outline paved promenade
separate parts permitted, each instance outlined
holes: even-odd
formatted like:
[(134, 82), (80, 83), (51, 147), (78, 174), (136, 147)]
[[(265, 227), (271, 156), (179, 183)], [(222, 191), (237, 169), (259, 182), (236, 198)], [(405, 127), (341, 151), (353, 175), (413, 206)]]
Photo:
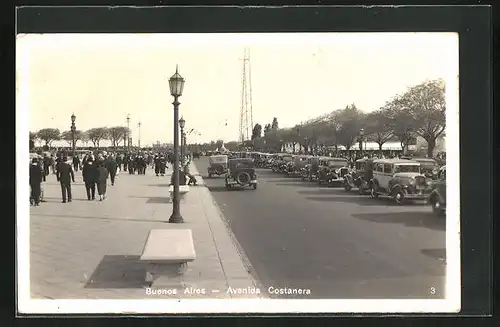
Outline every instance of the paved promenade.
[[(185, 224), (167, 224), (172, 210), (168, 192), (171, 171), (164, 177), (156, 177), (149, 167), (146, 175), (130, 175), (124, 171), (120, 173), (114, 186), (108, 185), (107, 199), (103, 202), (87, 200), (80, 171), (76, 175), (76, 183), (72, 186), (74, 202), (61, 204), (60, 188), (54, 175), (50, 175), (44, 185), (46, 202), (37, 207), (30, 207), (30, 254), (31, 298), (52, 299), (107, 299), (192, 298), (211, 298), (254, 297), (263, 295), (236, 294), (227, 291), (235, 289), (246, 290), (258, 285), (249, 273), (250, 269), (233, 238), (201, 177), (197, 176), (200, 186), (192, 187), (189, 194), (181, 202), (181, 210)], [(148, 234), (151, 229), (167, 229), (172, 228), (192, 229), (196, 254), (196, 260), (188, 265), (188, 269), (184, 276), (172, 279), (172, 284), (160, 289), (151, 289), (164, 294), (150, 294), (145, 281), (145, 265), (139, 261)], [(205, 294), (184, 293), (188, 287), (194, 289), (205, 289)], [(196, 166), (191, 165), (191, 172), (197, 174)], [(171, 293), (175, 288), (176, 294)]]

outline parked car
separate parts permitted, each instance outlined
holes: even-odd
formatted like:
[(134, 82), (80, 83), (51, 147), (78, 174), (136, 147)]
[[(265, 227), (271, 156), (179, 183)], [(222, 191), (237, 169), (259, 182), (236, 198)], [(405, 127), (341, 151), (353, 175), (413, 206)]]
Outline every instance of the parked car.
[(344, 175), (344, 189), (347, 191), (351, 191), (352, 188), (358, 188), (358, 192), (361, 194), (365, 194), (367, 191), (371, 190), (371, 182), (373, 178), (373, 163), (374, 159), (368, 158), (364, 158), (356, 160), (354, 168), (351, 171)]
[(249, 186), (253, 188), (254, 190), (257, 189), (257, 175), (255, 169), (254, 160), (251, 158), (238, 158), (236, 159), (230, 159), (228, 163), (228, 169), (225, 176), (225, 185), (227, 189), (231, 189), (233, 186), (237, 186), (244, 187)]
[(430, 158), (408, 157), (402, 157), (402, 159), (410, 160), (415, 161), (420, 163), (421, 171), (421, 173), (429, 179), (436, 179), (439, 170), (439, 166), (438, 162), (434, 159)]
[(286, 166), (288, 162), (292, 162), (294, 158), (294, 155), (290, 154), (279, 154), (275, 159), (272, 166), (272, 171), (275, 172), (284, 172), (286, 168)]
[(335, 185), (343, 182), (343, 176), (349, 171), (348, 164), (348, 160), (345, 158), (322, 157), (319, 159), (318, 172), (318, 184), (322, 184)]
[(428, 200), (432, 207), (433, 212), (439, 217), (446, 215), (446, 166), (442, 166), (439, 171), (437, 179), (431, 182), (431, 191)]
[(208, 177), (211, 178), (213, 174), (214, 175), (220, 176), (226, 173), (227, 171), (228, 160), (228, 156), (226, 155), (214, 155), (209, 157)]
[(420, 167), (420, 163), (411, 160), (403, 159), (378, 159), (373, 161), (373, 179), (371, 185), (371, 196), (376, 199), (380, 196), (388, 196), (393, 198), (397, 204), (403, 204), (407, 199), (420, 200), (426, 200), (428, 195), (426, 191), (428, 184), (425, 176), (421, 174)]
[(308, 161), (309, 158), (313, 156), (309, 155), (296, 155), (292, 164), (288, 164), (285, 173), (289, 176), (301, 176), (301, 170), (307, 165)]

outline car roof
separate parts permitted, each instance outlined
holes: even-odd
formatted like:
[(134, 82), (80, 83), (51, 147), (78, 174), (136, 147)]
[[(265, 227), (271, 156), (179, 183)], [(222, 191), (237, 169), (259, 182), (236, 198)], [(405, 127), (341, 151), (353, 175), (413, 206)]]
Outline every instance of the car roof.
[(227, 158), (227, 155), (212, 155), (214, 156), (210, 156), (210, 158), (220, 158), (224, 157)]
[(405, 159), (398, 159), (395, 158), (391, 159), (378, 159), (374, 160), (374, 163), (386, 163), (390, 164), (409, 165), (420, 165), (420, 163), (416, 161)]
[(231, 162), (242, 161), (254, 161), (254, 159), (252, 158), (232, 158), (228, 160)]
[(413, 159), (409, 159), (414, 161), (431, 162), (436, 162), (436, 160), (431, 158), (411, 158)]

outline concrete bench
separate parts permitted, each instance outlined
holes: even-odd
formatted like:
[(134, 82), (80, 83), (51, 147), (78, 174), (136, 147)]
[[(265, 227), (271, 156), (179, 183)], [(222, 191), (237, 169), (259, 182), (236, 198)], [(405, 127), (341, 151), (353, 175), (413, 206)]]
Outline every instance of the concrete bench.
[[(180, 185), (179, 188), (180, 199), (184, 199), (185, 194), (189, 193), (190, 189), (188, 185)], [(170, 185), (169, 190), (170, 198), (173, 199), (174, 187), (173, 185)]]
[(196, 258), (191, 229), (154, 229), (149, 232), (140, 260), (148, 264), (146, 275), (146, 281), (152, 283), (158, 280), (158, 278), (165, 277), (172, 274), (174, 268), (177, 274), (182, 274), (186, 271), (188, 262), (192, 262)]

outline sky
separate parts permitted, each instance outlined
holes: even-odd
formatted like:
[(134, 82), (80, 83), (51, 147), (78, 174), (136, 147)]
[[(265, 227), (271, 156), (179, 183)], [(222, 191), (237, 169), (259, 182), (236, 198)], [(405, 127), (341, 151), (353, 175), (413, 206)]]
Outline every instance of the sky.
[[(376, 110), (395, 95), (428, 79), (442, 78), (446, 80), (458, 77), (458, 35), (453, 33), (271, 33), (267, 34), (36, 34), (18, 35), (16, 45), (17, 111), (29, 114), (29, 131), (35, 131), (47, 127), (69, 130), (71, 113), (75, 113), (77, 130), (106, 126), (127, 126), (126, 116), (130, 113), (133, 144), (137, 144), (139, 136), (138, 122), (141, 122), (140, 135), (141, 145), (173, 141), (173, 99), (169, 92), (168, 79), (175, 73), (176, 65), (185, 81), (184, 91), (180, 99), (180, 113), (186, 121), (186, 130), (195, 129), (187, 138), (190, 143), (222, 139), (226, 141), (238, 140), (242, 90), (244, 49), (248, 48), (250, 56), (253, 123), (264, 125), (277, 116), (280, 127), (288, 127), (353, 103), (364, 112)], [(18, 119), (25, 119), (24, 114), (18, 114)]]

